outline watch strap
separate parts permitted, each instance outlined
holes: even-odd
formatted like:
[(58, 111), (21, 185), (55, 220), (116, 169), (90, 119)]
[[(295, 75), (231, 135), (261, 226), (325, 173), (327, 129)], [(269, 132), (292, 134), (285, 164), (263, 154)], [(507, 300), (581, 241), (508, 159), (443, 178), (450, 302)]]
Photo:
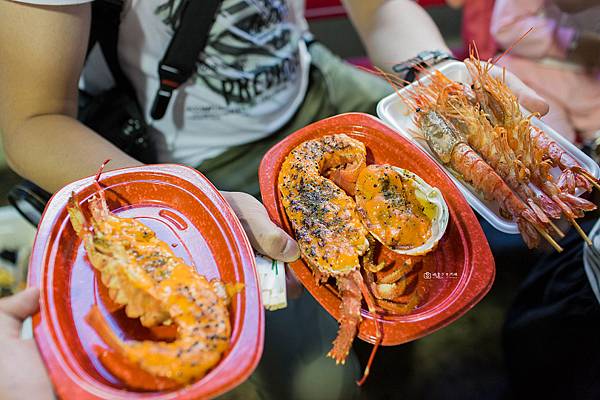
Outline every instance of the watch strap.
[(422, 51), (414, 57), (402, 63), (397, 64), (392, 67), (392, 70), (403, 80), (408, 83), (412, 83), (416, 79), (419, 69), (430, 67), (438, 64), (444, 61), (451, 60), (458, 60), (452, 55), (446, 51), (436, 50), (430, 51)]

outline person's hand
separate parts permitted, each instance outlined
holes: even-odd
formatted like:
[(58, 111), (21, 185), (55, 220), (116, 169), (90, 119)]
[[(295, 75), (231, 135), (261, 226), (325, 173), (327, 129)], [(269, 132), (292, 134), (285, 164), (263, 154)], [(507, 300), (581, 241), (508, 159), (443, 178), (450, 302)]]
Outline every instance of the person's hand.
[(11, 296), (0, 300), (0, 348), (2, 352), (0, 359), (0, 399), (4, 400), (19, 399), (53, 399), (53, 389), (35, 343), (32, 339), (22, 340), (20, 336), (22, 321), (36, 312), (39, 307), (39, 290), (35, 288), (30, 288)]
[[(495, 65), (490, 70), (491, 75), (501, 79), (505, 77), (507, 86), (511, 89), (517, 98), (519, 103), (525, 107), (529, 112), (537, 112), (542, 116), (547, 114), (549, 110), (549, 105), (542, 97), (524, 83), (517, 77), (509, 71)], [(469, 59), (465, 60), (465, 64), (472, 62)]]
[(260, 253), (274, 259), (286, 262), (294, 261), (299, 258), (300, 254), (297, 243), (284, 231), (273, 223), (270, 219), (264, 206), (256, 199), (252, 196), (248, 194), (240, 192), (223, 192), (221, 193), (232, 208), (239, 219), (251, 243), (252, 247)]
[[(256, 199), (252, 196), (248, 194), (240, 192), (228, 192), (222, 191), (221, 193), (232, 208), (236, 214), (250, 240), (252, 247), (260, 253), (274, 259), (286, 262), (294, 261), (299, 258), (300, 252), (297, 243), (284, 231), (273, 223), (270, 219), (264, 206)], [(300, 296), (302, 292), (302, 287), (295, 276), (291, 268), (287, 268), (286, 277), (286, 285), (288, 298), (296, 298)]]

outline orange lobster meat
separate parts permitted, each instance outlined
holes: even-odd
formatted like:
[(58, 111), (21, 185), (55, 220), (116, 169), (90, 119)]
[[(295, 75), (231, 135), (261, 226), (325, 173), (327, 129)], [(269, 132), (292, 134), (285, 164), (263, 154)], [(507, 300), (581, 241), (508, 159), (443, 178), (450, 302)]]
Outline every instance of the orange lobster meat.
[(109, 290), (110, 297), (118, 306), (124, 307), (128, 318), (139, 318), (142, 325), (148, 327), (174, 325), (177, 332), (174, 341), (141, 341), (120, 339), (111, 329), (97, 307), (92, 308), (86, 319), (107, 344), (110, 350), (99, 350), (99, 358), (107, 369), (131, 388), (146, 390), (162, 390), (186, 385), (202, 377), (218, 363), (229, 346), (231, 328), (228, 307), (232, 295), (242, 288), (238, 285), (226, 285), (217, 280), (209, 281), (175, 255), (170, 246), (157, 238), (153, 231), (135, 219), (118, 217), (109, 211), (102, 190), (88, 201), (91, 217), (87, 218), (73, 194), (69, 202), (68, 210), (73, 227), (83, 242), (90, 262), (99, 272), (103, 283)]
[(326, 277), (346, 274), (360, 268), (359, 258), (368, 249), (367, 232), (356, 211), (354, 200), (332, 181), (323, 176), (332, 169), (340, 171), (345, 164), (365, 166), (366, 150), (362, 143), (345, 135), (336, 135), (305, 142), (293, 150), (284, 162), (279, 175), (279, 189), (282, 195), (282, 201), (289, 219), (294, 228), (299, 246), (303, 255), (316, 272)]
[[(363, 143), (344, 134), (337, 134), (303, 142), (291, 151), (283, 163), (278, 179), (278, 187), (284, 209), (293, 228), (303, 257), (319, 281), (334, 277), (341, 298), (338, 334), (328, 355), (338, 363), (344, 363), (361, 321), (361, 304), (364, 299), (371, 314), (377, 316), (379, 300), (391, 303), (398, 310), (405, 313), (415, 308), (419, 301), (418, 296), (408, 295), (405, 290), (409, 281), (404, 281), (404, 274), (394, 274), (394, 265), (373, 265), (374, 236), (380, 236), (386, 245), (415, 247), (427, 240), (431, 234), (429, 230), (431, 223), (425, 218), (411, 189), (404, 187), (394, 171), (390, 178), (380, 179), (379, 175), (390, 172), (389, 166), (366, 166), (366, 150)], [(367, 366), (359, 385), (365, 381), (376, 351), (382, 339), (379, 323), (376, 319), (376, 342)], [(386, 269), (388, 283), (378, 282), (370, 273)], [(361, 265), (374, 285), (366, 284), (361, 273)], [(380, 299), (372, 298), (377, 289), (388, 292)], [(378, 211), (385, 205), (394, 209), (386, 214)], [(415, 203), (401, 206), (402, 201)], [(402, 303), (393, 303), (402, 296)], [(361, 205), (359, 213), (356, 203)], [(375, 232), (380, 234), (371, 236)]]
[[(319, 279), (324, 280), (330, 277), (335, 277), (342, 298), (340, 328), (332, 349), (329, 354), (338, 363), (343, 363), (348, 355), (360, 319), (361, 293), (362, 278), (358, 271), (360, 267), (360, 258), (368, 249), (367, 231), (363, 225), (357, 212), (354, 200), (324, 175), (333, 170), (339, 176), (345, 165), (351, 165), (350, 171), (357, 171), (356, 165), (366, 166), (366, 150), (363, 143), (342, 134), (305, 142), (295, 148), (285, 160), (281, 169), (278, 183), (284, 207), (294, 230), (303, 257), (311, 267)], [(347, 181), (352, 182), (355, 178), (350, 177)]]

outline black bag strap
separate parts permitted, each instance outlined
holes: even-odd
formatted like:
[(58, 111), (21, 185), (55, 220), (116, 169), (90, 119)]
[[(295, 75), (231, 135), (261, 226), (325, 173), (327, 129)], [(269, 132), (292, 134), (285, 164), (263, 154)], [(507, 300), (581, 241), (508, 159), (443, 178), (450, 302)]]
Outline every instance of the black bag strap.
[(121, 14), (124, 4), (124, 0), (97, 0), (92, 3), (92, 20), (90, 36), (90, 43), (88, 46), (88, 54), (96, 42), (99, 45), (105, 60), (113, 77), (117, 86), (128, 93), (132, 98), (137, 101), (137, 97), (133, 86), (122, 70), (120, 64), (118, 57), (118, 50), (119, 28), (121, 20)]
[(180, 20), (165, 54), (159, 65), (158, 71), (160, 82), (160, 86), (155, 97), (151, 112), (152, 119), (159, 120), (164, 116), (174, 90), (188, 80), (195, 70), (198, 57), (207, 44), (209, 33), (214, 23), (216, 15), (223, 0), (187, 0), (183, 6)]

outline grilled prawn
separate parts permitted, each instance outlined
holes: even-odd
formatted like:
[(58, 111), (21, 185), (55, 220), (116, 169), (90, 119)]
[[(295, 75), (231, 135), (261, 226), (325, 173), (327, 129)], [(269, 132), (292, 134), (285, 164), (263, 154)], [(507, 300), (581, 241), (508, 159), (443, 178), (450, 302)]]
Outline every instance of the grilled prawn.
[[(228, 308), (229, 296), (236, 292), (239, 287), (227, 287), (218, 280), (209, 281), (175, 255), (169, 245), (158, 239), (153, 231), (135, 219), (117, 217), (109, 211), (102, 190), (89, 200), (90, 218), (86, 218), (74, 195), (70, 198), (68, 209), (71, 222), (78, 236), (82, 239), (90, 262), (99, 271), (103, 284), (108, 288), (111, 299), (124, 309), (129, 318), (138, 318), (145, 327), (172, 324), (177, 328), (177, 336), (173, 342), (122, 340), (113, 332), (96, 306), (87, 316), (87, 321), (105, 341), (111, 349), (100, 352), (99, 356), (105, 367), (130, 387), (148, 390), (158, 390), (182, 386), (202, 377), (219, 362), (224, 352), (228, 349), (231, 330)], [(140, 376), (145, 379), (133, 379)]]
[(495, 200), (500, 206), (502, 211), (515, 219), (525, 243), (530, 247), (536, 247), (539, 242), (538, 232), (548, 236), (534, 212), (525, 204), (516, 195), (493, 169), (466, 143), (461, 139), (455, 127), (446, 119), (436, 111), (426, 108), (425, 103), (421, 103), (415, 115), (415, 124), (419, 127), (432, 151), (442, 163), (448, 165), (461, 176), (464, 180), (472, 185), (488, 199)]
[[(548, 181), (548, 164), (560, 168), (562, 172), (558, 182), (558, 189), (572, 194), (577, 187), (591, 192), (592, 186), (600, 187), (598, 179), (593, 176), (542, 131), (532, 125), (530, 120), (534, 115), (527, 117), (522, 115), (517, 98), (502, 80), (491, 75), (490, 70), (493, 64), (483, 64), (473, 51), (470, 58), (465, 64), (473, 80), (473, 91), (477, 100), (488, 116), (494, 126), (501, 126), (507, 129), (510, 146), (520, 154), (532, 153), (530, 168), (538, 171), (539, 178)], [(576, 203), (570, 206), (577, 207)], [(540, 162), (540, 159), (548, 162)]]

